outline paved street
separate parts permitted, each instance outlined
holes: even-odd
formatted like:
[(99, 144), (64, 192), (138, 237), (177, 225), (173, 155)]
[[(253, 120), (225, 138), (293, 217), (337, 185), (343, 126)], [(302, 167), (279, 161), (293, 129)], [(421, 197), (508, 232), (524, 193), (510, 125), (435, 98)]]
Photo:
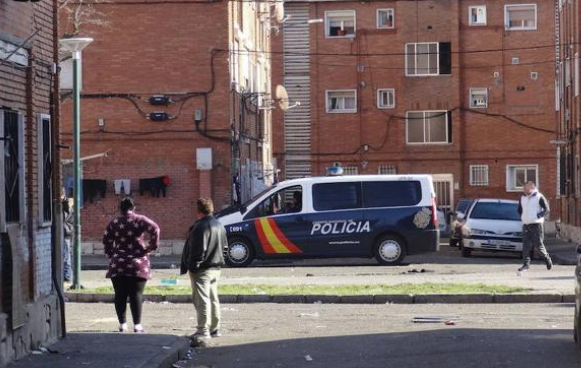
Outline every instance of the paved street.
[[(188, 367), (244, 368), (267, 367), (394, 367), (402, 368), (413, 367), (449, 368), (456, 367), (495, 368), (499, 367), (522, 368), (579, 368), (580, 360), (572, 339), (572, 322), (573, 306), (569, 304), (553, 305), (549, 304), (475, 305), (320, 305), (224, 304), (222, 308), (224, 337), (212, 340), (210, 347), (199, 350), (192, 361), (180, 363)], [(184, 335), (192, 332), (194, 312), (192, 306), (185, 304), (160, 304), (146, 303), (144, 323), (151, 333)], [(113, 304), (68, 304), (67, 319), (69, 331), (113, 331), (116, 327)], [(419, 316), (445, 316), (444, 321), (458, 316), (457, 325), (411, 323), (411, 318)]]
[[(274, 284), (281, 285), (312, 284), (323, 285), (360, 284), (389, 284), (433, 282), (440, 283), (482, 283), (492, 285), (505, 285), (532, 288), (537, 292), (573, 293), (574, 266), (555, 266), (553, 270), (547, 271), (542, 261), (534, 261), (531, 271), (520, 277), (515, 273), (521, 262), (517, 255), (482, 253), (470, 258), (461, 258), (458, 249), (443, 245), (440, 253), (411, 256), (406, 259), (406, 265), (395, 267), (380, 266), (374, 260), (364, 259), (343, 259), (272, 262), (254, 262), (253, 267), (238, 269), (224, 268), (221, 284)], [(104, 277), (105, 271), (82, 271), (82, 282), (85, 287), (92, 288), (111, 284)], [(153, 278), (149, 285), (159, 284), (162, 278), (174, 277), (179, 273), (177, 269), (153, 270)], [(180, 284), (185, 285), (190, 283), (183, 275), (180, 279)], [(414, 272), (423, 270), (427, 272)]]

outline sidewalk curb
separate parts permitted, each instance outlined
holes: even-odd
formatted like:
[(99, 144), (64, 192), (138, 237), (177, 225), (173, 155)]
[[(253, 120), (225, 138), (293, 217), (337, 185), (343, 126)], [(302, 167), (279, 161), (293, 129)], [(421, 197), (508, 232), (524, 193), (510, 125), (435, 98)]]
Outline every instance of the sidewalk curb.
[(174, 363), (186, 357), (187, 352), (190, 347), (190, 341), (183, 337), (178, 337), (174, 342), (168, 349), (161, 352), (144, 364), (141, 368), (171, 368)]
[[(536, 293), (532, 294), (432, 294), (410, 295), (397, 294), (393, 295), (346, 295), (342, 296), (336, 295), (220, 295), (220, 303), (229, 304), (266, 303), (283, 304), (513, 304), (536, 303), (542, 304), (547, 303), (575, 303), (575, 294), (545, 293)], [(97, 294), (65, 293), (68, 302), (81, 303), (111, 303), (115, 300), (113, 294)], [(146, 295), (143, 300), (154, 303), (192, 303), (192, 297), (188, 295)]]

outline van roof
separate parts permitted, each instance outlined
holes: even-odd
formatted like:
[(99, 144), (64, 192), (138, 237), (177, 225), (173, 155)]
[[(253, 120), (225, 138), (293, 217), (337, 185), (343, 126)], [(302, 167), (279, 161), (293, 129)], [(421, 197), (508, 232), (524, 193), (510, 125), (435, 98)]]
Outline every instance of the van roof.
[(283, 181), (278, 184), (279, 185), (314, 183), (333, 183), (337, 182), (360, 181), (375, 181), (386, 180), (390, 181), (411, 180), (430, 180), (432, 179), (431, 175), (421, 174), (413, 174), (409, 175), (358, 175), (336, 176), (329, 176), (309, 177), (297, 179), (292, 179)]

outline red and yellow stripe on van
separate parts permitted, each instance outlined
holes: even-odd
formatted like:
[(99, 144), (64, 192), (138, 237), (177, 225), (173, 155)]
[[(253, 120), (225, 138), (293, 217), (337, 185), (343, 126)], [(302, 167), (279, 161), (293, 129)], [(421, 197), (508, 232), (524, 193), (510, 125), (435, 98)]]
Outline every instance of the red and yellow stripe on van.
[(290, 241), (286, 237), (272, 218), (260, 218), (255, 220), (255, 226), (262, 248), (266, 254), (299, 254), (303, 252), (300, 249)]

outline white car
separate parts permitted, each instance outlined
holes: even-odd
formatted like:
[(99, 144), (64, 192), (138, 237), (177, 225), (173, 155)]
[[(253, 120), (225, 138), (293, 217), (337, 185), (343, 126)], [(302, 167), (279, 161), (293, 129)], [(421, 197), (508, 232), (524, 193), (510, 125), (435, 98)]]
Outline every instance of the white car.
[(479, 199), (474, 201), (466, 213), (462, 228), (462, 257), (470, 257), (473, 250), (494, 251), (522, 252), (523, 247), (522, 242), (522, 224), (518, 210), (518, 201), (499, 199)]

